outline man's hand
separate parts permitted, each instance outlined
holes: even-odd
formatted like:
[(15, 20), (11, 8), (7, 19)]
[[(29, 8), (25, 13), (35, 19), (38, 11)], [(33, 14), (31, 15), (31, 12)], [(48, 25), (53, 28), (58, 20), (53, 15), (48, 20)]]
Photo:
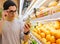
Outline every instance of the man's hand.
[(7, 15), (9, 14), (6, 12), (6, 10), (2, 12), (2, 20), (5, 20)]
[(25, 24), (24, 29), (24, 33), (28, 32), (29, 30), (30, 32), (30, 24)]
[(30, 28), (30, 24), (25, 24), (24, 29), (24, 42), (27, 42), (29, 40), (30, 36), (29, 37)]

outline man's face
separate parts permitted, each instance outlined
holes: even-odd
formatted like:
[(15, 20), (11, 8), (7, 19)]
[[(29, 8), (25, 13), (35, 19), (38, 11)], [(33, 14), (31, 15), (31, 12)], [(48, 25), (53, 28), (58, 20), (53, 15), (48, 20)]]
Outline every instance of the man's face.
[(6, 19), (11, 21), (15, 18), (16, 12), (16, 6), (10, 6), (8, 10), (6, 10), (7, 14)]

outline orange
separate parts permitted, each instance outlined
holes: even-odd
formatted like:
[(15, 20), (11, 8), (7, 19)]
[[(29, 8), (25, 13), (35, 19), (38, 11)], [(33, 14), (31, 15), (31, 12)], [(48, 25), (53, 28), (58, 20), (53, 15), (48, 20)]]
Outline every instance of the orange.
[(50, 34), (50, 31), (45, 31), (45, 34), (48, 35)]
[(51, 35), (54, 36), (56, 34), (56, 30), (52, 29), (53, 30), (50, 30)]
[(55, 37), (53, 36), (51, 36), (50, 41), (51, 42), (53, 42), (51, 43), (55, 42)]
[(58, 29), (59, 27), (60, 29), (60, 22), (59, 21), (55, 21), (53, 25), (54, 25), (54, 27)]
[(49, 31), (45, 28), (44, 28), (40, 30), (46, 34), (46, 35), (51, 33), (49, 32), (51, 31)]
[(55, 43), (55, 37), (50, 35), (47, 35), (46, 37), (47, 41), (49, 41), (53, 43), (54, 41)]
[(50, 26), (47, 28), (50, 30), (57, 30), (52, 26), (54, 25)]
[(37, 33), (40, 35), (41, 31), (39, 29)]
[(51, 44), (51, 42), (47, 41), (49, 42), (44, 43), (47, 44)]
[(51, 44), (55, 44), (57, 43), (53, 43)]
[(45, 38), (45, 33), (42, 32), (41, 34), (40, 32), (40, 36), (43, 38)]
[(55, 38), (56, 36), (56, 38), (60, 38), (60, 30), (56, 30)]
[(31, 31), (34, 36), (36, 36), (36, 39), (37, 37), (40, 41), (41, 40), (41, 36), (35, 32), (33, 31)]
[(36, 26), (36, 29), (40, 28), (38, 27), (40, 26)]
[(37, 33), (39, 31), (35, 28), (32, 30)]
[(50, 41), (51, 35), (47, 35), (46, 38), (47, 41)]
[(60, 44), (60, 39), (57, 39), (56, 42), (56, 44)]
[(44, 43), (46, 43), (47, 42), (46, 38), (43, 38), (40, 40)]

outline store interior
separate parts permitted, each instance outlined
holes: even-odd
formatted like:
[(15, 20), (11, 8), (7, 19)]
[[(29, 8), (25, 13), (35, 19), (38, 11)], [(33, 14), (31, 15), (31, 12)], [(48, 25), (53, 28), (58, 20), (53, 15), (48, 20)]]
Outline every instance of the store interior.
[[(28, 44), (60, 44), (60, 32), (59, 34), (60, 30), (60, 0), (32, 0), (30, 4), (27, 8), (24, 13), (21, 13), (21, 14), (23, 18), (21, 18), (25, 21), (29, 21), (30, 24), (31, 22), (30, 35), (30, 39), (25, 43)], [(23, 8), (21, 8), (21, 12), (23, 12)], [(24, 43), (23, 40), (22, 43)]]
[[(19, 14), (18, 12), (20, 20), (23, 20), (25, 22), (30, 23), (31, 27), (30, 28), (30, 33), (29, 36), (30, 34), (29, 39), (27, 36), (26, 40), (27, 39), (26, 43), (22, 38), (21, 43), (22, 44), (60, 44), (60, 0), (20, 0), (18, 4), (18, 8)], [(1, 18), (2, 11), (1, 9), (0, 12), (0, 16)]]

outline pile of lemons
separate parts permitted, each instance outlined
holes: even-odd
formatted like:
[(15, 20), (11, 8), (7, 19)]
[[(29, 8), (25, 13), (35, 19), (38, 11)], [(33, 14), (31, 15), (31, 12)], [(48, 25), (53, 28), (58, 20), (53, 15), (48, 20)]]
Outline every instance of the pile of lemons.
[(54, 22), (50, 22), (43, 24), (41, 23), (36, 26), (31, 30), (32, 34), (44, 44), (60, 44), (60, 21), (52, 21)]

